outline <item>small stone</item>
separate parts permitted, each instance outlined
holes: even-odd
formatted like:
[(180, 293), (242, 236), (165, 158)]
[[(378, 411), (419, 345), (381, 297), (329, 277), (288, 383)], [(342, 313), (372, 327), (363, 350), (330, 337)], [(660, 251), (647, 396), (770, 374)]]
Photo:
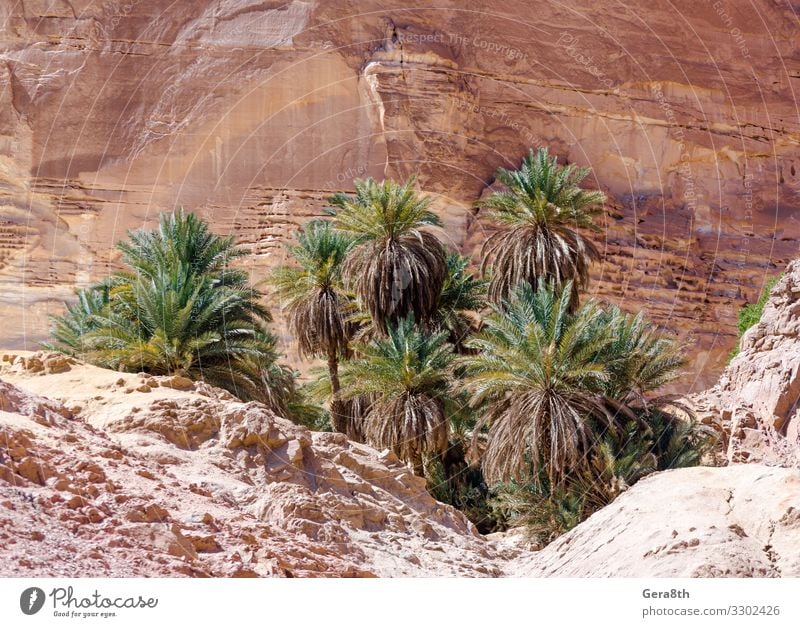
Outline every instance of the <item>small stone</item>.
[(160, 386), (183, 391), (193, 390), (194, 386), (194, 382), (191, 379), (178, 375), (167, 377), (160, 379)]
[(86, 504), (86, 500), (82, 497), (78, 495), (75, 495), (69, 499), (66, 503), (67, 507), (71, 509), (78, 509)]
[(37, 484), (44, 485), (47, 479), (52, 478), (56, 474), (52, 467), (33, 457), (26, 457), (16, 465), (16, 472), (21, 476)]
[(137, 509), (129, 511), (125, 515), (125, 519), (130, 522), (137, 523), (144, 523), (148, 521), (143, 511)]
[(170, 519), (168, 511), (156, 504), (149, 504), (143, 509), (147, 522), (163, 522)]
[(86, 511), (86, 515), (91, 523), (97, 523), (102, 522), (105, 518), (104, 514), (96, 508), (92, 507)]
[(222, 550), (221, 546), (217, 542), (213, 535), (209, 535), (205, 536), (186, 536), (194, 548), (199, 553), (207, 553), (218, 552)]
[(46, 358), (43, 363), (45, 371), (49, 374), (58, 374), (72, 370), (70, 365), (71, 361), (66, 355), (53, 355)]

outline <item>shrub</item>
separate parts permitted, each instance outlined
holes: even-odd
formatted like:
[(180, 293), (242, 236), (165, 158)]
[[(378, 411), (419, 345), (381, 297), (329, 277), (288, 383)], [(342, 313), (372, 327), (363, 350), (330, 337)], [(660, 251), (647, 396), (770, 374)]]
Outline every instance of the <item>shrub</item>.
[(758, 299), (755, 303), (748, 303), (741, 307), (738, 316), (738, 323), (737, 328), (738, 332), (736, 344), (729, 356), (728, 361), (732, 360), (739, 352), (741, 340), (743, 336), (749, 329), (757, 324), (760, 320), (765, 306), (775, 285), (782, 278), (783, 274), (781, 274), (766, 280)]

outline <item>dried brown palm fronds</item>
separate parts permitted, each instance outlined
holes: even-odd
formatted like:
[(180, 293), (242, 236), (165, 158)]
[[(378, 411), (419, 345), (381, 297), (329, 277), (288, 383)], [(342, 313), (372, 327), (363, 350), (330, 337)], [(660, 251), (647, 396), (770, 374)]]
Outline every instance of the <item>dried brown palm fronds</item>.
[(493, 303), (501, 303), (522, 280), (535, 288), (540, 280), (560, 286), (571, 280), (571, 309), (577, 309), (579, 293), (589, 285), (589, 264), (600, 257), (597, 247), (580, 233), (580, 229), (597, 229), (591, 219), (605, 199), (603, 192), (583, 190), (579, 184), (588, 174), (590, 170), (572, 165), (562, 166), (543, 148), (534, 154), (532, 150), (518, 171), (498, 170), (496, 179), (508, 188), (478, 203), (479, 207), (489, 210), (489, 214), (503, 229), (487, 239), (483, 246), (481, 271), (490, 278), (488, 296)]
[(446, 254), (443, 245), (435, 235), (422, 229), (428, 226), (441, 226), (438, 216), (429, 211), (430, 199), (416, 195), (413, 189), (414, 178), (402, 185), (389, 181), (378, 183), (371, 179), (355, 182), (356, 192), (354, 196), (338, 194), (330, 199), (336, 209), (335, 227), (355, 238), (355, 244), (347, 256), (344, 271), (362, 307), (369, 313), (377, 329), (385, 335), (388, 324), (412, 314), (419, 323), (426, 324), (435, 313), (439, 297), (446, 274)]

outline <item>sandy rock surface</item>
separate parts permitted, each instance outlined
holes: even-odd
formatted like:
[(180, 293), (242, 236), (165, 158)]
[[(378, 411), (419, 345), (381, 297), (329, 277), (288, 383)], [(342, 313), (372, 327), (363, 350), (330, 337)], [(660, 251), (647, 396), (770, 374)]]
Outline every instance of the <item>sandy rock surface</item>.
[(200, 383), (190, 385), (167, 378), (122, 374), (68, 361), (67, 369), (48, 375), (38, 364), (53, 358), (45, 354), (8, 355), (0, 370), (0, 575), (6, 576), (179, 576), (402, 576), (436, 574), (446, 576), (500, 576), (498, 554), (457, 510), (432, 500), (421, 481), (392, 455), (349, 442), (340, 434), (312, 433), (272, 414), (259, 404), (234, 401), (227, 393)]
[(539, 552), (516, 560), (511, 568), (520, 575), (544, 577), (800, 577), (800, 470), (747, 464), (718, 468), (701, 467), (658, 473), (642, 480), (615, 501)]

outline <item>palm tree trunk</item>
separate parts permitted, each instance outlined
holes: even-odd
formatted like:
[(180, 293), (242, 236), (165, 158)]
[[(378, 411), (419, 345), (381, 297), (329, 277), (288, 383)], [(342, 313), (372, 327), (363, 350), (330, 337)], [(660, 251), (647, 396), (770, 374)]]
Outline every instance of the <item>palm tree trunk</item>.
[(336, 431), (342, 433), (347, 433), (348, 422), (344, 404), (337, 396), (340, 389), (340, 383), (338, 373), (338, 356), (335, 350), (329, 350), (328, 355), (328, 366), (329, 374), (333, 396), (330, 405), (332, 427)]
[(457, 492), (459, 479), (463, 479), (468, 466), (464, 449), (460, 441), (455, 441), (440, 457), (449, 491), (454, 494)]
[(425, 477), (424, 466), (421, 453), (415, 452), (411, 460), (413, 472), (416, 475), (420, 477)]

